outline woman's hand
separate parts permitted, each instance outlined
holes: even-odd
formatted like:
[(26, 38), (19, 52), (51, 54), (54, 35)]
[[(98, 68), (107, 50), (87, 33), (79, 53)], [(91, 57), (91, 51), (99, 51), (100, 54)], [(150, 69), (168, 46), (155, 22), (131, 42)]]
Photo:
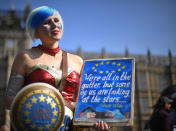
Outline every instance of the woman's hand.
[(9, 130), (7, 126), (6, 125), (2, 125), (0, 128), (0, 131), (8, 131)]
[(106, 122), (100, 121), (98, 123), (97, 121), (94, 125), (94, 127), (95, 131), (109, 131), (110, 127)]

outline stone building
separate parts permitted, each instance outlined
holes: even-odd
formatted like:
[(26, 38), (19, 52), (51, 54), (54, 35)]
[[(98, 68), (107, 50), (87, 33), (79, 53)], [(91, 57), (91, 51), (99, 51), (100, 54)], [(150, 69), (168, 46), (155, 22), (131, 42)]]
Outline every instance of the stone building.
[(25, 32), (25, 23), (28, 13), (29, 15), (30, 10), (30, 6), (28, 5), (23, 13), (23, 11), (17, 11), (12, 9), (10, 10), (1, 10), (0, 8), (0, 106), (0, 124), (1, 126), (4, 122), (5, 117), (4, 96), (5, 89), (7, 86), (8, 80), (10, 73), (11, 68), (14, 57), (19, 51), (30, 47), (30, 40), (26, 33)]
[[(134, 117), (134, 125), (130, 127), (118, 127), (118, 131), (142, 131), (144, 126), (146, 122), (149, 118), (152, 112), (152, 106), (153, 106), (163, 90), (168, 86), (176, 84), (176, 57), (173, 57), (169, 50), (168, 56), (152, 56), (149, 49), (146, 55), (130, 54), (127, 49), (124, 54), (112, 53), (108, 53), (104, 48), (99, 52), (83, 52), (81, 48), (77, 48), (79, 49), (75, 52), (71, 52), (81, 56), (85, 61), (86, 59), (109, 58), (135, 57), (136, 63), (135, 68), (136, 66), (135, 73), (135, 94)], [(8, 10), (0, 10), (0, 106), (0, 126), (5, 122), (4, 92), (8, 82), (10, 71), (14, 58), (14, 57), (19, 51), (30, 47), (30, 40), (24, 30), (26, 17), (30, 11), (30, 7), (28, 4), (25, 11)], [(114, 127), (110, 130), (116, 131), (117, 128)]]

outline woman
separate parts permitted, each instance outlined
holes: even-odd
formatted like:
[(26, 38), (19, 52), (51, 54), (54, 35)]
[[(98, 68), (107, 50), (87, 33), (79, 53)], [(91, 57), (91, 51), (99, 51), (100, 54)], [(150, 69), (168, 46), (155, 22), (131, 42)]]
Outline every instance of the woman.
[[(61, 93), (66, 102), (68, 106), (68, 110), (72, 112), (71, 116), (67, 116), (67, 119), (65, 118), (67, 124), (60, 128), (60, 130), (65, 130), (69, 125), (69, 130), (72, 130), (71, 120), (73, 116), (73, 112), (71, 110), (72, 106), (74, 108), (75, 101), (77, 96), (77, 92), (79, 83), (79, 77), (83, 62), (83, 61), (79, 56), (68, 53), (64, 53), (58, 46), (58, 41), (62, 38), (63, 30), (63, 22), (61, 17), (58, 11), (52, 8), (46, 6), (42, 6), (33, 10), (28, 17), (26, 24), (26, 28), (32, 39), (41, 39), (42, 44), (38, 46), (24, 51), (18, 54), (15, 59), (12, 67), (11, 74), (8, 87), (6, 93), (7, 98), (6, 101), (8, 110), (13, 99), (19, 90), (26, 85), (36, 82), (44, 82), (50, 84), (55, 87), (58, 88), (60, 82), (62, 78), (62, 61), (66, 61), (68, 69), (65, 71), (67, 72), (66, 81), (65, 85)], [(103, 122), (98, 122), (94, 124), (96, 130), (108, 130), (110, 126)]]
[(152, 131), (173, 131), (173, 126), (170, 114), (171, 108), (171, 103), (174, 101), (166, 96), (161, 96), (158, 100), (154, 107), (154, 110), (152, 115), (148, 123), (147, 123), (145, 128), (148, 129), (150, 129)]

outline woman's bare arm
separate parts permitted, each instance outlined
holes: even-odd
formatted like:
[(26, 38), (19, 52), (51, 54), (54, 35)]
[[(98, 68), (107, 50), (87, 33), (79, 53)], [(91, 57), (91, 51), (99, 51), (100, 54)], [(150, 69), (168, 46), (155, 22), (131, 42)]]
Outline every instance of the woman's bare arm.
[(26, 59), (26, 58), (25, 53), (21, 53), (17, 55), (12, 66), (11, 72), (9, 80), (7, 89), (6, 90), (6, 108), (9, 109), (10, 109), (10, 106), (13, 100), (17, 93), (21, 88), (24, 84), (25, 67)]

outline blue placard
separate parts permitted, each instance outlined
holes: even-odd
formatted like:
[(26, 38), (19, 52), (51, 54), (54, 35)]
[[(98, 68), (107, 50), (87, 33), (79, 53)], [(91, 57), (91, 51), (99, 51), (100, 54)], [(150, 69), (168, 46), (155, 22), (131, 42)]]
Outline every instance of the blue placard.
[(81, 83), (79, 93), (78, 101), (75, 114), (74, 123), (91, 123), (102, 119), (107, 122), (124, 122), (129, 124), (132, 123), (133, 109), (132, 100), (133, 102), (134, 94), (134, 58), (129, 58), (131, 59), (123, 59), (89, 60), (84, 62), (84, 66), (82, 74)]

